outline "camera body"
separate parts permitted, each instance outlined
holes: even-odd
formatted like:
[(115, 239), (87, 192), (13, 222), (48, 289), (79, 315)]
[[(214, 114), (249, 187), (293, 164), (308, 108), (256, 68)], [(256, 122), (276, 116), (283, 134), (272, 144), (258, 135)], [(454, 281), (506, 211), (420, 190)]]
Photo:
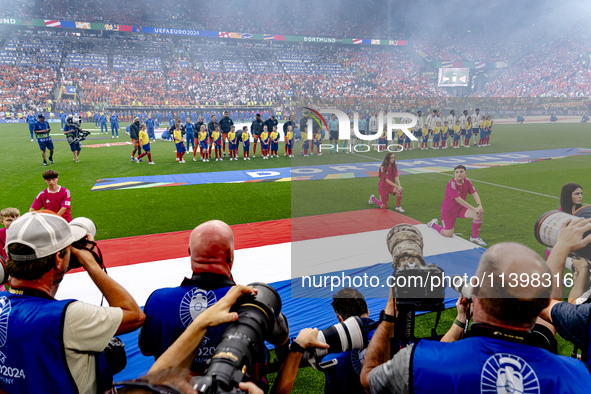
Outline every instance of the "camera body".
[[(91, 234), (93, 237), (96, 236), (96, 226), (92, 220), (88, 218), (83, 217), (79, 217), (71, 220), (70, 226), (77, 226), (83, 228), (85, 232)], [(96, 244), (88, 240), (86, 235), (78, 240), (76, 240), (72, 243), (72, 247), (83, 250), (91, 250)], [(71, 253), (68, 271), (72, 269), (78, 268), (82, 267), (77, 257)], [(102, 259), (99, 258), (97, 261), (102, 267)], [(99, 257), (95, 255), (95, 258)]]

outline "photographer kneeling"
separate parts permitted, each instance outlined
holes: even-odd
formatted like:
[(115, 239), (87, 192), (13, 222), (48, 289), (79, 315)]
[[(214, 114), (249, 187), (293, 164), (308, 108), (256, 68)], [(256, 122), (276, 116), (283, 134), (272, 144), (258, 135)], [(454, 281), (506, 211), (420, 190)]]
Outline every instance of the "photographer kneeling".
[[(71, 246), (73, 242), (84, 238), (86, 231), (75, 225), (70, 225), (60, 215), (31, 212), (22, 216), (12, 223), (6, 234), (7, 266), (11, 288), (8, 292), (0, 292), (0, 323), (2, 362), (12, 376), (0, 379), (0, 393), (102, 393), (110, 391), (113, 381), (111, 371), (102, 352), (109, 344), (114, 335), (134, 331), (142, 325), (145, 316), (131, 295), (104, 272), (89, 249), (79, 249)], [(110, 307), (100, 307), (73, 300), (59, 300), (53, 299), (74, 257), (79, 262), (109, 303)], [(86, 240), (93, 242), (92, 236), (86, 233)]]
[(426, 392), (449, 393), (463, 392), (468, 393), (504, 390), (508, 392), (523, 392), (524, 388), (541, 393), (582, 393), (591, 391), (591, 374), (584, 364), (574, 359), (555, 355), (543, 349), (531, 346), (531, 331), (540, 312), (548, 306), (551, 288), (542, 286), (534, 286), (531, 280), (524, 286), (509, 287), (507, 280), (502, 287), (500, 279), (503, 274), (506, 280), (512, 274), (526, 275), (530, 278), (551, 274), (549, 268), (540, 256), (526, 246), (516, 243), (501, 243), (491, 247), (482, 256), (475, 276), (480, 278), (491, 275), (496, 281), (486, 280), (473, 290), (474, 322), (467, 338), (450, 343), (421, 340), (401, 350), (391, 358), (390, 341), (394, 333), (394, 325), (392, 316), (396, 314), (396, 300), (389, 298), (384, 316), (368, 348), (361, 374), (361, 382), (367, 393), (395, 393)]

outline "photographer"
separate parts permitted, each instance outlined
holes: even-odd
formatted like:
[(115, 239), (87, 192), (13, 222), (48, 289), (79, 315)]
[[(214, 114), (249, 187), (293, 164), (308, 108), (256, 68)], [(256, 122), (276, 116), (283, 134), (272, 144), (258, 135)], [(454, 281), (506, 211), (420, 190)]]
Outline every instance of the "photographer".
[[(11, 368), (13, 379), (0, 379), (0, 391), (7, 393), (103, 393), (109, 391), (112, 384), (112, 375), (102, 351), (106, 348), (114, 335), (134, 331), (142, 325), (145, 316), (130, 294), (104, 272), (89, 249), (80, 249), (70, 246), (76, 240), (85, 239), (85, 230), (70, 224), (57, 215), (33, 212), (23, 215), (8, 228), (6, 241), (8, 256), (7, 266), (11, 288), (9, 293), (0, 293), (0, 313), (6, 320), (6, 325), (0, 327), (4, 339), (2, 343), (3, 363)], [(57, 301), (54, 297), (65, 274), (69, 269), (70, 260), (76, 258), (109, 303), (110, 307), (100, 307), (73, 300)], [(92, 236), (86, 233), (86, 239), (92, 242)]]
[[(234, 285), (225, 296), (198, 316), (193, 321), (174, 343), (170, 346), (154, 364), (149, 371), (147, 375), (139, 379), (115, 383), (124, 386), (117, 391), (122, 394), (147, 393), (154, 393), (153, 388), (161, 389), (166, 388), (172, 388), (177, 389), (177, 393), (190, 394), (197, 393), (189, 382), (191, 376), (189, 369), (208, 330), (216, 326), (238, 320), (238, 313), (228, 311), (243, 294), (253, 293), (254, 289), (249, 286)], [(251, 382), (244, 382), (239, 384), (239, 388), (251, 394), (263, 394), (263, 391)], [(169, 391), (156, 391), (160, 393)]]
[[(324, 356), (323, 362), (334, 359), (337, 361), (336, 367), (325, 369), (326, 377), (326, 393), (362, 393), (363, 389), (360, 383), (359, 377), (366, 349), (361, 350), (355, 350)], [(353, 316), (358, 316), (364, 324), (366, 330), (368, 330), (367, 338), (369, 343), (375, 331), (375, 321), (369, 319), (369, 312), (366, 301), (363, 296), (358, 290), (351, 288), (345, 288), (333, 295), (332, 306), (339, 322), (341, 323)]]
[(69, 115), (66, 119), (66, 124), (63, 129), (63, 131), (66, 136), (72, 152), (74, 157), (74, 162), (80, 162), (79, 155), (81, 150), (80, 137), (79, 133), (80, 131), (78, 118), (74, 119), (74, 115)]
[[(541, 317), (555, 326), (558, 333), (566, 339), (576, 344), (582, 351), (582, 359), (591, 367), (590, 352), (591, 310), (591, 303), (576, 305), (562, 301), (562, 280), (553, 281), (552, 298), (548, 307), (542, 311)], [(556, 244), (552, 250), (547, 261), (553, 276), (562, 278), (566, 260), (571, 252), (582, 248), (591, 243), (591, 234), (584, 238), (584, 234), (591, 230), (591, 218), (574, 222), (565, 223), (560, 230)], [(575, 281), (574, 291), (577, 286), (577, 282), (581, 281), (579, 276), (579, 280)]]
[[(152, 293), (145, 306), (146, 320), (140, 331), (138, 347), (145, 356), (153, 355), (157, 361), (194, 320), (222, 298), (235, 285), (231, 272), (234, 260), (234, 240), (231, 228), (224, 222), (213, 220), (197, 226), (190, 235), (188, 250), (191, 258), (192, 277), (184, 279), (179, 287), (159, 289)], [(225, 330), (225, 325), (221, 325), (208, 330), (204, 340), (198, 347), (198, 353), (191, 366), (191, 372), (196, 375), (202, 375), (207, 368), (208, 363), (216, 348), (221, 341)], [(287, 344), (289, 331), (285, 317), (283, 313), (271, 338), (265, 339), (276, 346)], [(260, 364), (251, 367), (250, 376), (255, 383), (263, 385), (264, 372)]]
[(380, 393), (438, 392), (444, 393), (496, 391), (498, 387), (511, 387), (514, 392), (524, 392), (524, 387), (531, 391), (551, 393), (591, 392), (591, 374), (584, 364), (574, 359), (555, 355), (543, 349), (532, 346), (531, 331), (539, 314), (549, 304), (550, 288), (542, 286), (536, 286), (530, 281), (524, 286), (502, 286), (499, 279), (504, 274), (507, 279), (511, 274), (541, 277), (551, 272), (537, 253), (523, 245), (515, 243), (501, 243), (491, 247), (483, 254), (475, 275), (481, 278), (490, 275), (496, 280), (485, 280), (472, 290), (474, 320), (468, 338), (450, 343), (421, 340), (399, 351), (391, 359), (390, 340), (394, 333), (394, 317), (396, 313), (396, 300), (389, 298), (384, 316), (368, 348), (361, 375), (361, 382), (367, 392)]

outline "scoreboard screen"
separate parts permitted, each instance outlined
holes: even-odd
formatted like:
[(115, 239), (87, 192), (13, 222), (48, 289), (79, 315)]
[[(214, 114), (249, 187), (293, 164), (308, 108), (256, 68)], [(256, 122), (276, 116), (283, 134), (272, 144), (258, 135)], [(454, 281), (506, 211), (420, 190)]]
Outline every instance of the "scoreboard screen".
[(469, 80), (469, 68), (439, 68), (438, 82), (438, 86), (443, 87), (468, 86)]

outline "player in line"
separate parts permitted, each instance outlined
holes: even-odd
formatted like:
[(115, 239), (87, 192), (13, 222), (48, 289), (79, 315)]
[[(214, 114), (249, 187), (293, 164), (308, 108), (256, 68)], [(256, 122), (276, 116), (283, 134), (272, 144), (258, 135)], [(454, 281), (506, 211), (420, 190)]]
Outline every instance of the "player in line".
[[(207, 126), (203, 124), (200, 126), (200, 130), (198, 134), (200, 153), (202, 162), (209, 162), (208, 147), (208, 139), (209, 137), (207, 131)], [(195, 158), (194, 156), (194, 161), (196, 161)], [(194, 153), (195, 155), (195, 150)]]
[(389, 194), (396, 195), (396, 210), (404, 214), (405, 210), (401, 208), (401, 202), (403, 194), (403, 189), (400, 184), (397, 168), (395, 161), (395, 154), (389, 151), (385, 156), (379, 171), (379, 176), (380, 180), (378, 185), (380, 198), (379, 200), (372, 194), (368, 202), (371, 205), (375, 203), (382, 209), (387, 209), (387, 203), (389, 200)]
[(183, 157), (186, 151), (183, 140), (180, 119), (179, 119), (174, 127), (173, 136), (173, 137), (177, 151), (177, 161), (182, 164), (186, 163), (183, 159)]
[(453, 139), (453, 148), (460, 148), (459, 144), (461, 139), (461, 129), (460, 120), (457, 120), (454, 128)]
[(274, 158), (278, 158), (279, 133), (278, 134), (277, 126), (273, 126), (273, 129), (270, 135), (271, 145), (271, 158), (276, 157)]
[(150, 138), (148, 133), (146, 124), (140, 124), (139, 139), (140, 143), (145, 152), (139, 154), (136, 160), (136, 163), (139, 164), (141, 158), (147, 155), (148, 156), (149, 164), (154, 165), (152, 164), (156, 164), (152, 161), (150, 143)]
[(294, 139), (294, 135), (292, 126), (288, 126), (287, 131), (285, 135), (285, 147), (288, 153), (288, 157), (293, 158), (294, 156), (292, 151), (293, 147)]
[(268, 155), (269, 153), (269, 134), (267, 130), (267, 126), (265, 125), (264, 124), (262, 133), (260, 134), (261, 148), (263, 159), (269, 159)]
[(230, 161), (234, 160), (238, 160), (237, 155), (237, 137), (235, 131), (235, 127), (236, 126), (232, 125), (228, 134), (227, 135), (228, 143), (228, 147), (229, 151)]
[[(454, 177), (447, 183), (444, 199), (441, 206), (441, 213), (442, 225), (439, 225), (436, 218), (429, 222), (427, 225), (446, 237), (453, 237), (454, 233), (455, 223), (457, 218), (468, 218), (473, 219), (472, 226), (472, 234), (469, 241), (476, 243), (481, 246), (486, 246), (486, 243), (478, 236), (482, 225), (482, 220), (484, 213), (480, 198), (472, 183), (466, 176), (466, 167), (460, 164), (454, 168)], [(468, 194), (472, 195), (477, 205), (475, 208), (467, 202), (466, 198)]]
[(244, 125), (242, 133), (243, 152), (243, 156), (244, 160), (251, 160), (249, 156), (250, 150), (250, 136), (248, 132), (248, 127)]

